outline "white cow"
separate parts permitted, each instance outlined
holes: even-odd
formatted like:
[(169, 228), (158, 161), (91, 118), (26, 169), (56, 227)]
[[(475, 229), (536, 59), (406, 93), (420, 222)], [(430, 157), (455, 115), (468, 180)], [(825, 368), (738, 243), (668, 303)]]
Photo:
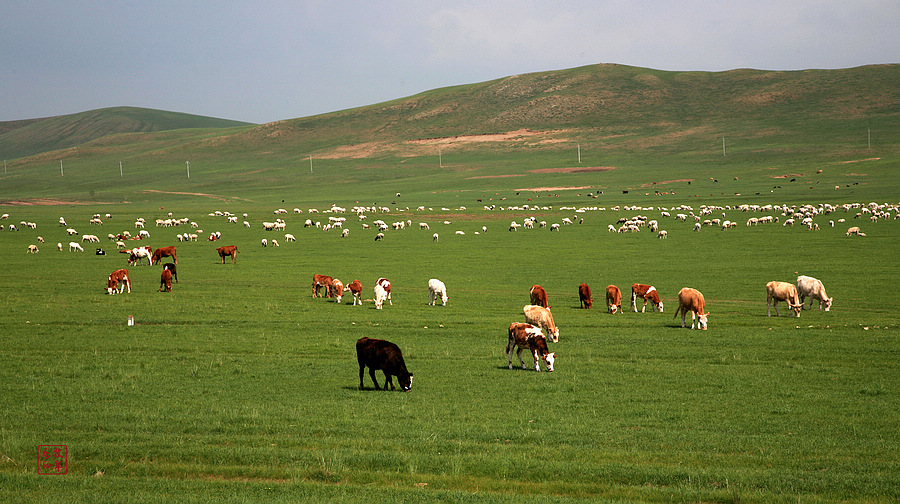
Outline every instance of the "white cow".
[(374, 285), (374, 298), (376, 309), (383, 309), (383, 303), (387, 296), (385, 289), (379, 284)]
[(430, 279), (428, 283), (429, 295), (429, 305), (436, 305), (436, 301), (439, 296), (442, 302), (442, 306), (446, 306), (448, 299), (447, 291), (444, 283), (437, 279)]
[(810, 310), (813, 298), (819, 301), (819, 309), (821, 310), (824, 305), (824, 310), (828, 312), (833, 302), (833, 298), (827, 296), (823, 283), (818, 279), (808, 276), (801, 275), (797, 277), (796, 284), (801, 306), (805, 304), (805, 298), (810, 297)]
[(69, 242), (69, 251), (79, 251), (83, 252), (84, 250), (81, 245), (77, 242)]

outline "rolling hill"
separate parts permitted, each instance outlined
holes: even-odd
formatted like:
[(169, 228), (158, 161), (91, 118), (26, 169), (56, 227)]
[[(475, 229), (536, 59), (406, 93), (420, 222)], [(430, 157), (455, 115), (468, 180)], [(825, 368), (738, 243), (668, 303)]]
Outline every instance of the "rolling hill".
[(88, 111), (74, 114), (29, 120), (0, 122), (0, 155), (5, 159), (12, 159), (75, 146), (109, 135), (140, 132), (156, 132), (177, 129), (208, 128), (221, 128), (245, 125), (249, 123), (188, 114), (132, 107), (117, 107)]
[[(563, 186), (629, 190), (664, 180), (738, 178), (754, 181), (730, 192), (769, 192), (772, 175), (804, 172), (834, 164), (841, 168), (815, 182), (838, 186), (862, 171), (849, 164), (867, 160), (866, 183), (890, 195), (900, 190), (890, 171), (900, 156), (900, 65), (876, 65), (836, 70), (771, 71), (742, 69), (724, 72), (672, 72), (605, 63), (565, 70), (510, 76), (486, 82), (436, 89), (394, 101), (256, 126), (143, 109), (109, 109), (34, 122), (0, 135), (1, 150), (38, 153), (11, 162), (9, 172), (0, 176), (9, 197), (70, 197), (75, 190), (83, 197), (131, 200), (148, 188), (176, 192), (227, 192), (239, 188), (243, 196), (266, 199), (276, 188), (280, 199), (327, 195), (340, 185), (357, 187), (361, 197), (396, 192), (397, 187), (433, 192), (447, 189), (485, 191), (511, 187)], [(120, 178), (119, 162), (124, 162), (132, 176)], [(62, 162), (66, 165), (66, 184), (60, 182)], [(184, 177), (187, 160), (195, 177)], [(597, 167), (615, 167), (599, 174)]]

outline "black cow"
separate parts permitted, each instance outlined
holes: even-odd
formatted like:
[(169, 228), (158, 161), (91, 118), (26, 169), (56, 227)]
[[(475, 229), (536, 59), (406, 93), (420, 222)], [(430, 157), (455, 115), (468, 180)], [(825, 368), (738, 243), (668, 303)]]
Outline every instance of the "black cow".
[(401, 350), (396, 344), (383, 340), (364, 337), (357, 341), (356, 347), (359, 366), (360, 390), (364, 389), (363, 383), (364, 369), (368, 366), (369, 372), (376, 389), (379, 388), (375, 374), (376, 370), (382, 370), (385, 375), (386, 382), (384, 386), (385, 391), (390, 384), (391, 390), (395, 390), (391, 375), (396, 375), (400, 386), (403, 391), (410, 391), (413, 373), (407, 371)]
[(163, 265), (163, 269), (168, 270), (171, 272), (172, 276), (176, 283), (178, 282), (177, 272), (177, 268), (175, 264), (171, 263), (166, 263)]

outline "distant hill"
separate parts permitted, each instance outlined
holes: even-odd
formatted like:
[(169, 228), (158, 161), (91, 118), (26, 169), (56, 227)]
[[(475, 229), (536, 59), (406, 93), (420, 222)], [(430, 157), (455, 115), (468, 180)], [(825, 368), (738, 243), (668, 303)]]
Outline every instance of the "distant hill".
[(182, 113), (132, 107), (114, 107), (83, 112), (74, 114), (37, 119), (0, 122), (0, 158), (13, 159), (49, 151), (77, 146), (105, 136), (124, 133), (154, 132), (178, 129), (211, 128), (224, 128), (248, 125), (249, 123)]

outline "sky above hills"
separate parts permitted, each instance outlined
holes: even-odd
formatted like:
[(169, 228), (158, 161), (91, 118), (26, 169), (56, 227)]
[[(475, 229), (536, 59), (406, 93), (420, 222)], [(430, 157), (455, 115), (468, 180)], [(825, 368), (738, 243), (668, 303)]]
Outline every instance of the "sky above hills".
[(52, 116), (123, 105), (176, 111), (260, 123), (324, 113), (399, 98), (435, 88), (484, 81), (515, 74), (568, 68), (598, 63), (615, 63), (666, 70), (722, 71), (737, 68), (784, 70), (843, 68), (900, 61), (900, 3), (895, 0), (760, 0), (753, 2), (612, 0), (416, 1), (177, 1), (130, 2), (112, 1), (4, 0), (0, 5), (0, 121)]

